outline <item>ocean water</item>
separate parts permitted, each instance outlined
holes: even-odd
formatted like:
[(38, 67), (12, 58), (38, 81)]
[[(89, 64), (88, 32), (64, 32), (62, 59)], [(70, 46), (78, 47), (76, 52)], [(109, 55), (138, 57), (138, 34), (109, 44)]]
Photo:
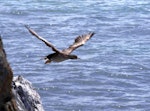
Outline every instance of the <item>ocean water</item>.
[[(150, 0), (99, 0), (77, 0), (79, 1), (71, 0), (9, 0), (5, 1), (0, 0), (1, 9), (0, 10), (0, 33), (2, 37), (9, 62), (13, 70), (15, 76), (19, 75), (23, 76), (32, 82), (35, 89), (39, 92), (45, 111), (150, 111), (150, 7)], [(53, 63), (46, 65), (42, 59), (47, 54), (53, 53), (51, 49), (30, 34), (23, 25), (27, 24), (36, 31), (40, 35), (54, 44), (57, 48), (61, 49), (66, 48), (73, 43), (75, 37), (92, 31), (96, 33), (91, 40), (90, 40), (83, 46), (74, 51), (73, 54), (76, 54), (82, 59), (78, 60), (70, 60), (59, 63)]]

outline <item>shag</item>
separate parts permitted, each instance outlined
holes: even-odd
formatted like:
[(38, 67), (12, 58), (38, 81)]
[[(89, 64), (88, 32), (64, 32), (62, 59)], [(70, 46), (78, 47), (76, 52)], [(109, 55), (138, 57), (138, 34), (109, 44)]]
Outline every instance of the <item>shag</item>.
[(83, 35), (79, 36), (75, 39), (74, 43), (67, 48), (61, 51), (59, 50), (55, 47), (49, 42), (45, 39), (37, 34), (34, 30), (29, 27), (30, 26), (25, 25), (25, 26), (32, 35), (36, 37), (40, 40), (44, 42), (48, 47), (53, 48), (51, 49), (55, 52), (54, 53), (47, 55), (45, 58), (46, 62), (45, 60), (45, 64), (52, 62), (60, 62), (70, 59), (78, 59), (78, 56), (76, 55), (71, 54), (74, 50), (81, 46), (85, 44), (85, 42), (89, 40), (95, 33), (93, 32)]

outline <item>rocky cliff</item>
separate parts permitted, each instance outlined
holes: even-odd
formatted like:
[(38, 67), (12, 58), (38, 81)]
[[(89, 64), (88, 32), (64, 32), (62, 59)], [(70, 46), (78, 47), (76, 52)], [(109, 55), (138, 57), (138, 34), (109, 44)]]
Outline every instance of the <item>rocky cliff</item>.
[(0, 111), (44, 111), (44, 110), (40, 101), (40, 97), (39, 95), (34, 89), (29, 81), (20, 76), (16, 77), (13, 77), (13, 73), (9, 64), (7, 60), (6, 54), (4, 49), (3, 47), (3, 43), (1, 37), (0, 38)]

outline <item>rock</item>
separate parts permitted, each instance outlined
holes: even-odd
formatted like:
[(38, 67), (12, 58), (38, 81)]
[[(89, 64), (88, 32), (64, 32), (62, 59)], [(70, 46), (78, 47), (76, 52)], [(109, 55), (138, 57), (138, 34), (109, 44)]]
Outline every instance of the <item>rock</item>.
[(14, 96), (12, 92), (12, 83), (13, 73), (10, 67), (8, 62), (7, 62), (5, 50), (4, 51), (2, 40), (0, 36), (0, 111), (18, 111), (18, 109), (15, 101)]
[(13, 84), (14, 93), (16, 98), (17, 106), (19, 106), (19, 111), (44, 111), (44, 110), (41, 103), (39, 94), (34, 89), (29, 81), (25, 79), (21, 76), (17, 76), (19, 77), (15, 77), (13, 81), (14, 81)]
[(30, 82), (23, 78), (24, 77), (18, 76), (19, 77), (14, 77), (14, 80), (12, 80), (13, 78), (13, 73), (9, 64), (7, 61), (5, 50), (4, 51), (2, 40), (0, 36), (0, 111), (44, 111), (44, 110), (40, 101), (40, 97), (36, 91), (33, 88)]

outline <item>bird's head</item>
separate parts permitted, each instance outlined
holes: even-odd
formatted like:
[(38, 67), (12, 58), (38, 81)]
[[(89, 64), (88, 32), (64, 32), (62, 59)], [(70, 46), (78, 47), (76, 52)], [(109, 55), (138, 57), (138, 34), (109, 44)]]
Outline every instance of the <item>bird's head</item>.
[(77, 59), (79, 58), (75, 55), (69, 55), (69, 59)]

